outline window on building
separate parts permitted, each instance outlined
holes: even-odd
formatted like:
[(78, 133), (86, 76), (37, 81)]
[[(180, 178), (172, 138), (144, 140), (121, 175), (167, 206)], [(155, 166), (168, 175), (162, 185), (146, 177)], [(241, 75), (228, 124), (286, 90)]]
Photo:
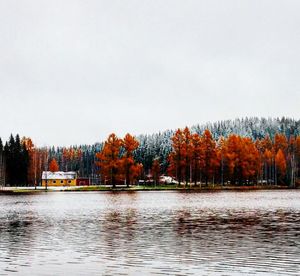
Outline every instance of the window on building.
[(54, 180), (53, 183), (56, 183), (56, 180)]
[(63, 180), (61, 180), (60, 183), (63, 184)]

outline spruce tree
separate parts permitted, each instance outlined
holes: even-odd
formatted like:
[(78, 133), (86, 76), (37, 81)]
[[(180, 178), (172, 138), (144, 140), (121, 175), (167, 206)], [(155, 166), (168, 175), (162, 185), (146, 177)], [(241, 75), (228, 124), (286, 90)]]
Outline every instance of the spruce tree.
[(4, 149), (6, 160), (7, 183), (13, 186), (19, 185), (23, 185), (27, 184), (27, 174), (29, 158), (27, 148), (26, 150), (25, 144), (22, 143), (18, 134), (17, 134), (15, 138), (12, 134), (10, 137), (8, 143), (6, 143)]
[(8, 142), (5, 143), (4, 151), (6, 158), (6, 165), (7, 179), (7, 183), (11, 185), (14, 185), (15, 181), (14, 176), (15, 178), (15, 175), (13, 171), (15, 166), (13, 158), (14, 155), (13, 150), (15, 146), (15, 140), (12, 134), (11, 134)]

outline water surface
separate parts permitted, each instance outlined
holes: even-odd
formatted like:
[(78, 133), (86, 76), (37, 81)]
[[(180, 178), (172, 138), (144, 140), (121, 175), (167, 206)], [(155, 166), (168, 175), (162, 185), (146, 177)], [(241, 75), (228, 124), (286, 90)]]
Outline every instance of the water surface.
[(118, 193), (102, 192), (58, 192), (28, 195), (0, 195), (0, 275), (93, 275), (145, 275), (149, 274), (160, 275), (238, 275), (242, 274), (277, 275), (299, 275), (300, 267), (300, 191), (283, 191), (221, 192), (209, 193), (151, 192)]

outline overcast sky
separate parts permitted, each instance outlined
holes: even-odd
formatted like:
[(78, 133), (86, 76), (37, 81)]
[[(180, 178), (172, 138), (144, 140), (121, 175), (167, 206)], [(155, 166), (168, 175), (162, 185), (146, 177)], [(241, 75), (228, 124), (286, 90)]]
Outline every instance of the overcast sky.
[(300, 1), (252, 0), (201, 1), (175, 0), (166, 1), (62, 0), (0, 0), (0, 136), (6, 141), (11, 132), (29, 136), (39, 145), (65, 145), (101, 141), (112, 132), (122, 135), (128, 132), (135, 134), (156, 132), (205, 122), (248, 116), (286, 116), (300, 119)]

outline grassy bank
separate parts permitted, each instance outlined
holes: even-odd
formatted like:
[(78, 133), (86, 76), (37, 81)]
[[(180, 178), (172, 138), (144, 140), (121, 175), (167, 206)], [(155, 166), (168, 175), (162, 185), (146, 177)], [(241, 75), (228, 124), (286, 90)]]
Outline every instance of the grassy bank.
[(92, 186), (80, 187), (72, 189), (66, 191), (70, 192), (97, 191), (187, 191), (185, 192), (192, 191), (200, 191), (198, 192), (205, 191), (242, 191), (263, 190), (271, 190), (286, 189), (290, 189), (286, 186), (223, 186), (219, 185), (199, 186), (192, 186), (186, 185), (188, 186), (180, 185), (182, 186), (174, 185), (158, 185), (154, 186), (142, 185), (137, 186), (121, 187), (111, 188), (113, 187), (96, 186)]
[(73, 189), (76, 191), (140, 191), (159, 190), (181, 190), (185, 188), (181, 187), (176, 187), (176, 185), (160, 185), (158, 186), (140, 186), (120, 187), (115, 187), (117, 188), (98, 186), (89, 186), (77, 188)]
[(117, 188), (98, 186), (89, 186), (77, 188), (72, 189), (67, 191), (227, 191), (235, 190), (238, 191), (265, 190), (288, 189), (288, 186), (223, 186), (219, 185), (209, 186), (188, 186), (180, 185), (182, 186), (174, 185), (167, 185), (147, 186), (140, 185), (138, 186), (130, 186), (129, 188), (125, 187), (115, 187)]
[(46, 189), (40, 187), (36, 190), (32, 188), (22, 187), (15, 188), (11, 186), (9, 189), (5, 189), (0, 190), (0, 194), (14, 194), (19, 193), (26, 194), (50, 192), (76, 192), (109, 191), (163, 191), (174, 191), (193, 192), (222, 191), (242, 191), (263, 190), (267, 190), (290, 189), (286, 186), (223, 186), (219, 185), (197, 186), (188, 186), (180, 185), (182, 186), (174, 185), (162, 185), (152, 186), (144, 185), (146, 186), (140, 185), (138, 186), (122, 187), (118, 187), (114, 188), (106, 186), (96, 186), (74, 187), (57, 187), (52, 190), (50, 186), (47, 191)]

